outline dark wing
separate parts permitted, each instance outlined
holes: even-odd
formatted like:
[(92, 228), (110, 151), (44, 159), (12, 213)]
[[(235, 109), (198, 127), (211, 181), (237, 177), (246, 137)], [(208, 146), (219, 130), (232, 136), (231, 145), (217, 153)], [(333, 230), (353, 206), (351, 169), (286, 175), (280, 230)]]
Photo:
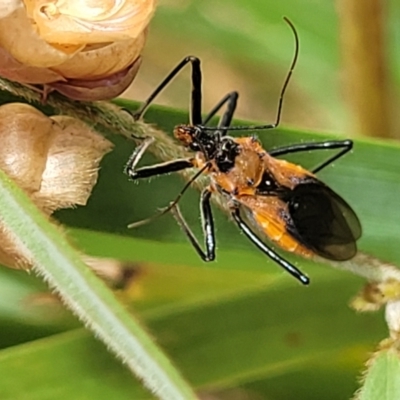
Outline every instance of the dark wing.
[(317, 254), (325, 258), (339, 261), (343, 261), (351, 258), (357, 253), (356, 241), (361, 235), (361, 227), (359, 219), (351, 208), (342, 198), (321, 182), (317, 181), (306, 183), (302, 183), (296, 186), (292, 191), (288, 199), (288, 208), (291, 219), (287, 227), (288, 231), (302, 243), (307, 247), (311, 249)]

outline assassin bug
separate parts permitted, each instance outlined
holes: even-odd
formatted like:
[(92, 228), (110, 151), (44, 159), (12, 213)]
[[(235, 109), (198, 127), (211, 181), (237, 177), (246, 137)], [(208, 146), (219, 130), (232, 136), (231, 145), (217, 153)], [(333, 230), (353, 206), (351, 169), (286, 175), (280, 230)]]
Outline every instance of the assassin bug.
[[(332, 260), (343, 261), (353, 257), (357, 252), (356, 241), (361, 235), (360, 222), (351, 207), (337, 194), (314, 175), (352, 149), (352, 140), (337, 140), (296, 144), (269, 150), (264, 150), (256, 137), (227, 137), (228, 131), (245, 130), (264, 130), (276, 128), (280, 122), (284, 95), (297, 60), (299, 51), (299, 39), (293, 24), (284, 18), (293, 32), (295, 40), (295, 53), (280, 95), (275, 123), (261, 126), (230, 127), (236, 107), (238, 96), (237, 92), (228, 93), (212, 110), (203, 121), (201, 110), (201, 76), (200, 60), (192, 55), (183, 59), (160, 84), (134, 115), (135, 120), (140, 119), (159, 92), (190, 62), (192, 69), (192, 86), (190, 116), (189, 124), (179, 125), (174, 128), (174, 136), (186, 147), (195, 153), (192, 157), (174, 160), (150, 166), (136, 168), (141, 157), (155, 139), (147, 138), (135, 149), (125, 168), (125, 173), (133, 180), (179, 171), (188, 168), (195, 168), (199, 170), (184, 187), (176, 199), (167, 207), (151, 218), (131, 224), (130, 227), (138, 226), (170, 211), (174, 216), (196, 251), (205, 262), (215, 260), (215, 233), (210, 199), (213, 193), (219, 193), (225, 198), (233, 219), (245, 236), (265, 254), (304, 284), (309, 284), (309, 278), (260, 239), (258, 232), (283, 249), (307, 257), (316, 255)], [(201, 193), (200, 207), (205, 247), (204, 251), (179, 210), (178, 201), (193, 181), (204, 173), (210, 177), (210, 184)], [(339, 151), (311, 171), (276, 157), (293, 153), (326, 149)], [(216, 127), (205, 126), (223, 106), (227, 107)]]

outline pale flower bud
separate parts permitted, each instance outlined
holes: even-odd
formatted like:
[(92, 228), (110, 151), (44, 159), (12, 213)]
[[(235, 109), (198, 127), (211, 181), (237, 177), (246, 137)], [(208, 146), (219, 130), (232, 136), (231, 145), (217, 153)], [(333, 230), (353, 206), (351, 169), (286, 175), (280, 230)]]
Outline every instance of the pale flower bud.
[(133, 80), (140, 66), (140, 55), (144, 46), (147, 33), (147, 26), (155, 10), (155, 0), (106, 0), (102, 1), (83, 0), (26, 0), (6, 3), (0, 6), (0, 76), (26, 84), (46, 84), (45, 93), (54, 89), (75, 100), (102, 100), (114, 98), (123, 92)]
[(40, 36), (49, 43), (74, 44), (102, 43), (138, 37), (144, 30), (150, 21), (155, 9), (155, 0), (51, 0), (24, 0), (28, 16), (33, 19)]
[[(15, 103), (9, 103), (0, 107), (0, 140), (2, 144), (0, 148), (0, 168), (16, 181), (19, 186), (23, 188), (40, 209), (49, 215), (57, 209), (71, 207), (75, 205), (85, 205), (97, 180), (99, 163), (104, 155), (112, 149), (112, 144), (106, 139), (92, 130), (84, 123), (71, 117), (63, 116), (56, 116), (49, 118), (33, 107), (25, 104)], [(29, 263), (19, 251), (18, 240), (12, 235), (0, 224), (0, 263), (13, 267)]]
[(18, 8), (22, 7), (24, 5), (23, 4), (22, 0), (2, 0), (0, 3), (0, 18), (4, 18), (11, 14), (12, 13)]

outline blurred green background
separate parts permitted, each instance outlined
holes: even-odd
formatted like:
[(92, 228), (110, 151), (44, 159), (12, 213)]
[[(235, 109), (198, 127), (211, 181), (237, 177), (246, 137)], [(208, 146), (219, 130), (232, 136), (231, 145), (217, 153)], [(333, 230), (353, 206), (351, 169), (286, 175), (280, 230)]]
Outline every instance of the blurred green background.
[[(359, 2), (342, 0), (284, 0), (280, 1), (254, 0), (215, 1), (209, 0), (161, 0), (150, 30), (141, 69), (131, 89), (127, 94), (131, 99), (143, 100), (151, 91), (184, 56), (192, 54), (202, 59), (204, 75), (204, 110), (209, 110), (226, 92), (238, 90), (241, 98), (239, 104), (237, 117), (265, 122), (274, 120), (279, 93), (293, 55), (294, 41), (291, 31), (282, 20), (283, 15), (292, 20), (300, 37), (300, 57), (286, 97), (282, 123), (296, 128), (338, 132), (350, 136), (363, 131), (357, 129), (357, 118), (350, 107), (352, 94), (348, 92), (350, 82), (363, 74), (348, 72), (348, 63), (357, 62), (357, 69), (370, 68), (378, 76), (377, 91), (383, 91), (387, 102), (389, 124), (392, 137), (399, 137), (400, 119), (397, 111), (400, 105), (400, 30), (398, 22), (400, 18), (400, 3), (396, 0)], [(181, 74), (156, 102), (186, 109), (188, 105), (189, 80), (187, 72)], [(366, 65), (366, 59), (349, 60), (344, 56), (361, 34), (352, 32), (352, 26), (367, 36), (362, 46), (377, 61), (377, 65)], [(383, 54), (373, 47), (371, 38), (381, 36)], [(374, 136), (386, 136), (389, 132), (375, 132)], [(368, 82), (360, 82), (361, 89), (368, 87)], [(374, 27), (380, 24), (382, 30), (378, 33)], [(360, 9), (354, 7), (358, 2)]]

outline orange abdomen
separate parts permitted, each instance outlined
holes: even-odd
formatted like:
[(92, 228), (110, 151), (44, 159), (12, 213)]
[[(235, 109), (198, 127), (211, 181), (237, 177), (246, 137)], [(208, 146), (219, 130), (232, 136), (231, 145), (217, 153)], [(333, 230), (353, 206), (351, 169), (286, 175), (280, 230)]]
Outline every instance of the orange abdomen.
[(277, 221), (267, 219), (263, 215), (253, 212), (252, 214), (255, 221), (259, 227), (270, 240), (275, 243), (280, 247), (285, 250), (305, 257), (311, 257), (313, 254), (313, 252), (305, 247), (296, 239), (289, 234), (286, 229), (284, 223), (277, 223)]

